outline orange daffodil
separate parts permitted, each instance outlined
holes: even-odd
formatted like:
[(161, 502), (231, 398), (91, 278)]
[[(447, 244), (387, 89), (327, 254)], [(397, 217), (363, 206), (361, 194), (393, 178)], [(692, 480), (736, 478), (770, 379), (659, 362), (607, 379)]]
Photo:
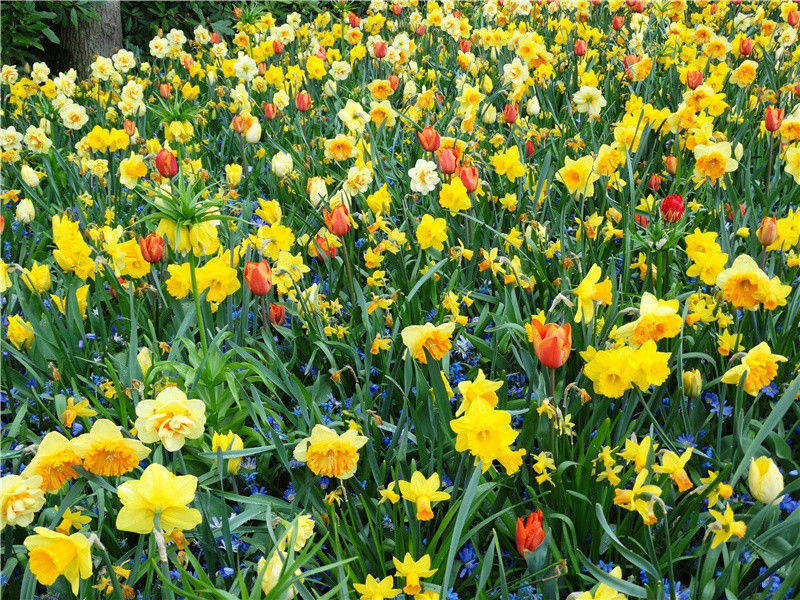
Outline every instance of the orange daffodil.
[(741, 358), (741, 362), (724, 373), (722, 377), (722, 382), (738, 386), (744, 379), (744, 390), (752, 396), (757, 396), (762, 389), (771, 383), (777, 374), (778, 368), (778, 363), (787, 361), (786, 357), (777, 354), (773, 354), (767, 342), (761, 342), (749, 351)]

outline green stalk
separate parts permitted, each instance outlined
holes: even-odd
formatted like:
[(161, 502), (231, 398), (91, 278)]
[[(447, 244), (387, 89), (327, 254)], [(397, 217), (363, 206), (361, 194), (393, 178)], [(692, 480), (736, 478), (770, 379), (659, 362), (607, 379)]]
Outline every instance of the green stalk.
[(198, 327), (204, 351), (207, 351), (208, 347), (206, 335), (206, 332), (201, 304), (198, 289), (196, 273), (196, 264), (197, 260), (193, 253), (190, 253), (189, 258), (190, 272), (190, 276), (195, 307), (196, 314), (198, 322)]

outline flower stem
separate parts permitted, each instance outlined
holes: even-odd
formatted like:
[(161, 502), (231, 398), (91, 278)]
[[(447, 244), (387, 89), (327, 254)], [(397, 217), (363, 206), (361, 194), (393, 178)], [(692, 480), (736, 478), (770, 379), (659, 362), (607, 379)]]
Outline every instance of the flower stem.
[(190, 253), (189, 259), (190, 271), (190, 276), (195, 307), (196, 315), (198, 323), (198, 327), (204, 351), (208, 349), (205, 326), (203, 316), (202, 307), (200, 301), (200, 296), (198, 290), (196, 271), (196, 264), (197, 260), (193, 253)]

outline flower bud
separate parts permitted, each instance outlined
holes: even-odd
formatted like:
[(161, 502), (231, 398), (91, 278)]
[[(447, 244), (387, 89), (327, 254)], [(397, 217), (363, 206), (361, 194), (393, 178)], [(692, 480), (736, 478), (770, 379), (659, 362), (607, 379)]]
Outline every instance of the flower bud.
[(343, 204), (339, 204), (332, 211), (323, 210), (323, 216), (327, 229), (336, 236), (341, 237), (348, 233), (351, 226), (349, 209)]
[(468, 193), (472, 193), (477, 189), (479, 178), (477, 168), (473, 166), (463, 166), (458, 169), (458, 174)]
[(696, 70), (691, 70), (686, 73), (686, 82), (687, 86), (690, 90), (694, 90), (702, 84), (704, 79), (702, 71)]
[(296, 96), (295, 101), (296, 107), (299, 111), (304, 112), (308, 111), (311, 106), (311, 97), (309, 93), (305, 91), (300, 91)]
[(777, 238), (777, 222), (775, 217), (764, 217), (761, 222), (757, 232), (757, 236), (762, 246), (766, 247), (772, 245)]
[(441, 171), (445, 174), (451, 174), (455, 172), (456, 168), (456, 157), (453, 151), (449, 148), (443, 148), (438, 153), (438, 160)]
[(19, 201), (16, 208), (15, 215), (18, 221), (28, 224), (34, 220), (36, 214), (35, 207), (29, 198), (24, 198)]
[(739, 51), (741, 55), (745, 56), (749, 56), (752, 52), (754, 43), (752, 38), (747, 37), (740, 40), (739, 47)]
[(158, 171), (161, 176), (170, 179), (177, 174), (178, 168), (176, 158), (170, 150), (163, 148), (157, 155), (155, 159), (155, 165)]
[(513, 124), (517, 120), (519, 112), (518, 104), (508, 104), (504, 107), (503, 114), (503, 119), (506, 124)]
[(144, 260), (151, 264), (160, 262), (163, 255), (163, 248), (164, 240), (162, 236), (152, 231), (148, 236), (139, 238), (139, 246)]
[(247, 262), (244, 269), (244, 278), (250, 290), (254, 295), (263, 296), (269, 292), (272, 286), (272, 276), (270, 267), (266, 261), (264, 260), (258, 262)]
[(756, 459), (751, 459), (748, 477), (748, 486), (753, 497), (764, 504), (771, 504), (777, 500), (784, 487), (784, 479), (782, 474), (772, 459), (766, 456), (762, 456)]
[(683, 372), (682, 376), (684, 392), (688, 397), (693, 399), (699, 397), (702, 390), (703, 383), (702, 376), (699, 370), (694, 369), (692, 370)]
[(657, 192), (660, 188), (662, 181), (662, 179), (660, 175), (656, 173), (652, 173), (650, 177), (648, 182), (648, 186), (652, 191)]
[(269, 319), (272, 324), (277, 326), (281, 326), (284, 324), (286, 311), (284, 305), (281, 305), (270, 303), (269, 310)]
[(385, 57), (387, 53), (387, 45), (385, 41), (377, 41), (373, 46), (373, 53), (376, 58), (380, 59)]
[(678, 164), (678, 158), (671, 154), (666, 157), (664, 161), (666, 170), (673, 175), (676, 173)]
[(276, 105), (272, 103), (264, 102), (262, 106), (264, 113), (266, 119), (271, 121), (276, 117), (277, 113), (277, 109)]
[(777, 131), (781, 126), (785, 113), (784, 109), (777, 108), (772, 106), (766, 108), (764, 120), (766, 130), (772, 132)]
[(574, 43), (574, 52), (576, 56), (581, 57), (585, 55), (587, 51), (587, 42), (582, 39), (576, 39)]

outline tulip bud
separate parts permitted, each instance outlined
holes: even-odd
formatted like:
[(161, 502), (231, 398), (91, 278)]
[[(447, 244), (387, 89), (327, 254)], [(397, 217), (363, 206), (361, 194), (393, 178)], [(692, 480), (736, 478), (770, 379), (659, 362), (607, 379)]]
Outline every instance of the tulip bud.
[(5, 227), (5, 219), (4, 215), (0, 214), (0, 233), (1, 235), (4, 231)]
[(648, 182), (648, 186), (652, 191), (657, 192), (660, 188), (662, 181), (662, 179), (660, 175), (656, 173), (652, 173), (650, 177)]
[(170, 179), (177, 174), (178, 168), (176, 158), (170, 150), (163, 148), (157, 155), (155, 159), (155, 165), (160, 175), (165, 178)]
[(402, 5), (395, 3), (390, 7), (392, 11), (395, 16), (399, 16), (401, 14), (402, 10)]
[(249, 128), (246, 131), (244, 135), (246, 141), (252, 144), (258, 142), (260, 139), (262, 130), (259, 122), (257, 119), (253, 119), (253, 121)]
[(696, 70), (691, 70), (686, 73), (686, 81), (688, 89), (694, 90), (702, 84), (704, 79), (702, 71)]
[(479, 178), (477, 168), (473, 166), (463, 166), (458, 169), (458, 174), (468, 193), (472, 193), (477, 189)]
[(355, 28), (354, 29), (359, 27), (361, 23), (361, 19), (354, 13), (349, 11), (348, 16), (348, 20), (351, 28)]
[(468, 39), (463, 39), (459, 41), (459, 47), (461, 52), (465, 53), (470, 52), (471, 48), (471, 41)]
[(277, 326), (281, 326), (284, 324), (286, 311), (284, 305), (281, 305), (270, 303), (269, 310), (269, 319), (272, 324)]
[(635, 222), (636, 222), (645, 229), (647, 227), (649, 223), (649, 219), (645, 216), (644, 215), (636, 214), (634, 217)]
[(518, 518), (516, 523), (515, 540), (517, 549), (520, 555), (524, 557), (526, 552), (532, 552), (541, 544), (545, 537), (545, 533), (543, 527), (543, 514), (541, 510), (530, 513), (524, 522), (522, 518)]
[(419, 36), (423, 36), (426, 32), (426, 27), (422, 25), (418, 25), (415, 31), (415, 33)]
[(349, 209), (343, 204), (339, 204), (332, 211), (323, 210), (323, 216), (327, 229), (334, 235), (341, 237), (348, 233), (351, 226)]
[(305, 91), (300, 91), (296, 96), (295, 101), (296, 107), (299, 111), (304, 112), (309, 111), (311, 104), (311, 97), (309, 93)]
[(34, 220), (36, 214), (35, 207), (29, 198), (24, 198), (19, 201), (16, 208), (15, 215), (18, 221), (28, 224)]
[(273, 50), (275, 54), (282, 54), (285, 48), (285, 46), (283, 42), (279, 40), (274, 40), (273, 43)]
[(171, 90), (172, 86), (171, 85), (166, 83), (163, 83), (159, 85), (159, 93), (161, 97), (165, 99), (169, 97), (171, 94)]
[(585, 55), (587, 51), (587, 42), (583, 39), (576, 39), (574, 43), (574, 52), (576, 56), (581, 57)]
[(775, 217), (764, 217), (761, 222), (757, 232), (757, 237), (764, 248), (773, 244), (777, 238), (777, 222)]
[(128, 136), (133, 136), (136, 132), (137, 128), (135, 122), (129, 119), (125, 119), (123, 125), (123, 129)]
[(148, 372), (152, 365), (152, 360), (150, 350), (146, 347), (142, 347), (137, 354), (136, 359), (141, 371), (144, 376)]
[(772, 106), (766, 108), (764, 120), (765, 122), (765, 128), (767, 131), (774, 132), (778, 130), (782, 123), (785, 113), (784, 109), (777, 108)]
[(675, 174), (677, 170), (678, 162), (677, 158), (673, 155), (668, 155), (665, 159), (665, 167), (668, 172), (673, 175)]
[(752, 52), (754, 44), (753, 39), (748, 37), (749, 38), (743, 38), (740, 40), (739, 49), (741, 55), (745, 56), (749, 56)]
[(247, 262), (244, 269), (244, 278), (250, 290), (254, 295), (263, 296), (269, 292), (272, 286), (272, 276), (270, 267), (266, 261), (264, 260), (258, 262)]
[(272, 103), (264, 102), (262, 106), (264, 113), (266, 119), (271, 121), (276, 117), (277, 113), (277, 109), (276, 105)]
[(440, 134), (431, 126), (429, 125), (421, 131), (417, 133), (418, 139), (423, 149), (430, 152), (435, 152), (440, 147)]
[(624, 25), (624, 17), (620, 15), (615, 15), (612, 19), (612, 26), (614, 30), (619, 31)]
[(684, 392), (688, 397), (693, 399), (699, 397), (702, 390), (703, 381), (702, 376), (699, 370), (694, 369), (692, 370), (683, 372), (682, 376)]
[(532, 140), (526, 140), (525, 145), (525, 153), (526, 157), (531, 157), (534, 153), (535, 148), (534, 144)]
[(266, 75), (265, 74), (267, 70), (267, 65), (266, 63), (262, 61), (257, 64), (257, 69), (260, 76)]
[(503, 114), (503, 119), (505, 123), (509, 124), (513, 124), (517, 119), (519, 113), (519, 109), (517, 104), (508, 104), (504, 107)]
[(677, 222), (683, 216), (684, 210), (684, 202), (681, 195), (674, 194), (666, 196), (663, 200), (660, 207), (662, 216), (666, 222), (671, 223)]
[(443, 174), (451, 174), (455, 172), (456, 168), (456, 157), (453, 151), (449, 148), (444, 148), (439, 151), (438, 156), (439, 166)]
[(395, 74), (390, 74), (387, 78), (387, 79), (392, 90), (395, 91), (398, 89), (400, 81), (399, 77)]
[(751, 459), (748, 476), (748, 484), (752, 496), (759, 501), (765, 504), (771, 504), (777, 500), (784, 487), (784, 479), (782, 474), (772, 459), (766, 456), (762, 456), (756, 459)]
[(221, 38), (219, 34), (215, 32), (213, 32), (210, 37), (211, 39), (211, 43), (213, 44), (217, 44), (221, 42)]
[(163, 248), (164, 240), (162, 236), (152, 231), (148, 236), (139, 238), (139, 245), (142, 256), (144, 260), (151, 264), (160, 262), (163, 255)]

